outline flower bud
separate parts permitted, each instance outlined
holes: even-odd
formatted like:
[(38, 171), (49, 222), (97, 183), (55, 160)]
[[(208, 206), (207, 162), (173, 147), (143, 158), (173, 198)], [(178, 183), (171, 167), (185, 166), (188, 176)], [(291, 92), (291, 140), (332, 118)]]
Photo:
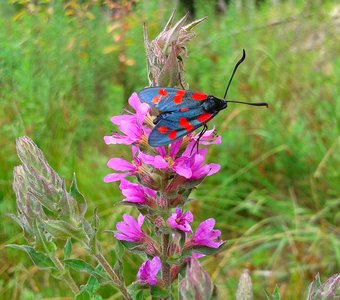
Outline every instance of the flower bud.
[(187, 300), (192, 299), (211, 299), (214, 291), (214, 287), (208, 274), (200, 265), (196, 258), (192, 257), (190, 262), (187, 266), (186, 277), (180, 282), (179, 287), (179, 295), (180, 295), (179, 299)]
[(236, 296), (236, 300), (251, 300), (253, 299), (253, 295), (252, 284), (251, 278), (248, 270), (247, 269), (242, 272), (238, 285)]

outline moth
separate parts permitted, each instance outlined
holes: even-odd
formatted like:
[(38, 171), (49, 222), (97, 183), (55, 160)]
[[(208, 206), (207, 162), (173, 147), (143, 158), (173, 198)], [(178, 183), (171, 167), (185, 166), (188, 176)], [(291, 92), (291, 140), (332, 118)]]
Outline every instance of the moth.
[(227, 93), (235, 73), (238, 67), (244, 60), (246, 56), (244, 49), (242, 57), (235, 66), (224, 95), (223, 99), (201, 92), (196, 92), (184, 89), (164, 87), (152, 87), (143, 89), (137, 93), (140, 99), (151, 106), (158, 109), (160, 113), (153, 121), (155, 125), (149, 136), (148, 141), (149, 145), (155, 147), (167, 145), (199, 128), (203, 126), (199, 139), (207, 129), (206, 123), (216, 116), (219, 112), (227, 107), (228, 103), (238, 103), (256, 106), (264, 106), (268, 107), (268, 104), (264, 102), (256, 103), (243, 102), (239, 101), (226, 100)]

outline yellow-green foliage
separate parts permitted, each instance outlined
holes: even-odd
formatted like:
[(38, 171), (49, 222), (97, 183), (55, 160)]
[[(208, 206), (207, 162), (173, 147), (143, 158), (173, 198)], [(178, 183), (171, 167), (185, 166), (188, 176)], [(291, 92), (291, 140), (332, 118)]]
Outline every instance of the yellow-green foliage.
[[(222, 170), (216, 175), (206, 179), (193, 195), (192, 209), (198, 222), (213, 216), (229, 245), (223, 253), (204, 261), (205, 266), (218, 286), (222, 299), (234, 299), (238, 278), (243, 268), (250, 268), (256, 299), (264, 299), (263, 289), (272, 290), (277, 282), (283, 299), (302, 299), (309, 283), (318, 271), (324, 279), (340, 269), (339, 227), (340, 223), (340, 142), (339, 131), (340, 109), (339, 81), (340, 75), (340, 7), (329, 1), (284, 1), (277, 4), (263, 3), (259, 5), (228, 5), (225, 15), (216, 15), (213, 1), (196, 1), (196, 17), (210, 17), (197, 30), (198, 36), (189, 47), (189, 56), (186, 60), (186, 80), (192, 89), (222, 97), (227, 80), (243, 48), (247, 50), (247, 59), (238, 70), (229, 94), (230, 99), (269, 102), (269, 110), (230, 104), (214, 121), (218, 132), (223, 135), (223, 144), (211, 148), (210, 161), (222, 164)], [(142, 21), (148, 21), (149, 34), (152, 38), (164, 24), (173, 8), (170, 1), (150, 1), (124, 2), (114, 13), (100, 1), (69, 1), (73, 6), (65, 6), (66, 1), (42, 1), (37, 7), (33, 4), (40, 1), (0, 1), (0, 212), (15, 212), (15, 197), (11, 187), (13, 167), (19, 163), (15, 153), (15, 137), (28, 134), (39, 146), (54, 169), (70, 184), (73, 172), (77, 173), (79, 189), (86, 196), (91, 210), (97, 206), (102, 221), (101, 229), (113, 229), (116, 221), (127, 208), (112, 205), (121, 198), (116, 185), (103, 184), (102, 177), (109, 172), (105, 164), (110, 157), (121, 156), (130, 159), (129, 147), (105, 146), (102, 137), (114, 129), (109, 118), (124, 109), (131, 92), (147, 86), (142, 30)], [(0, 261), (1, 269), (0, 294), (7, 299), (33, 299), (67, 296), (72, 294), (47, 272), (38, 271), (25, 256), (12, 249), (2, 249), (6, 243), (24, 243), (19, 227), (2, 216)], [(129, 281), (133, 281), (140, 262), (126, 258), (125, 272)], [(105, 250), (109, 258), (114, 241), (111, 235), (103, 233)], [(102, 296), (107, 299), (113, 290), (102, 289)], [(79, 280), (85, 282), (85, 276), (79, 273)], [(78, 250), (79, 257), (86, 255)]]

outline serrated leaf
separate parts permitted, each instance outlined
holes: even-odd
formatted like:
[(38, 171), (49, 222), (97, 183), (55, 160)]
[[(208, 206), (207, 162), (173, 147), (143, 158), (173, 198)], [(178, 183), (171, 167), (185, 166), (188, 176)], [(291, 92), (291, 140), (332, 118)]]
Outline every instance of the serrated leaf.
[(71, 238), (67, 239), (67, 240), (64, 246), (64, 259), (69, 259), (70, 256), (72, 251), (72, 245)]
[(40, 269), (48, 269), (57, 270), (53, 262), (46, 254), (36, 251), (33, 247), (25, 245), (22, 245), (10, 244), (5, 247), (7, 247), (24, 251), (28, 254), (34, 264)]

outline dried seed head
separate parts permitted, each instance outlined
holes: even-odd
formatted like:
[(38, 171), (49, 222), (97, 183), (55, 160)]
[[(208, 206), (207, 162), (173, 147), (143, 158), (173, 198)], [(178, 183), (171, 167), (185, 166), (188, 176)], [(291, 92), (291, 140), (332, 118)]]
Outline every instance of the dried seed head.
[(157, 86), (178, 87), (185, 85), (184, 80), (184, 65), (183, 60), (187, 53), (186, 44), (197, 35), (191, 30), (207, 18), (206, 17), (194, 21), (187, 25), (184, 25), (187, 19), (188, 14), (181, 18), (177, 23), (173, 25), (175, 12), (174, 10), (163, 30), (155, 39), (149, 42), (146, 26), (144, 23), (144, 41), (146, 53), (147, 66), (149, 82), (150, 86)]

